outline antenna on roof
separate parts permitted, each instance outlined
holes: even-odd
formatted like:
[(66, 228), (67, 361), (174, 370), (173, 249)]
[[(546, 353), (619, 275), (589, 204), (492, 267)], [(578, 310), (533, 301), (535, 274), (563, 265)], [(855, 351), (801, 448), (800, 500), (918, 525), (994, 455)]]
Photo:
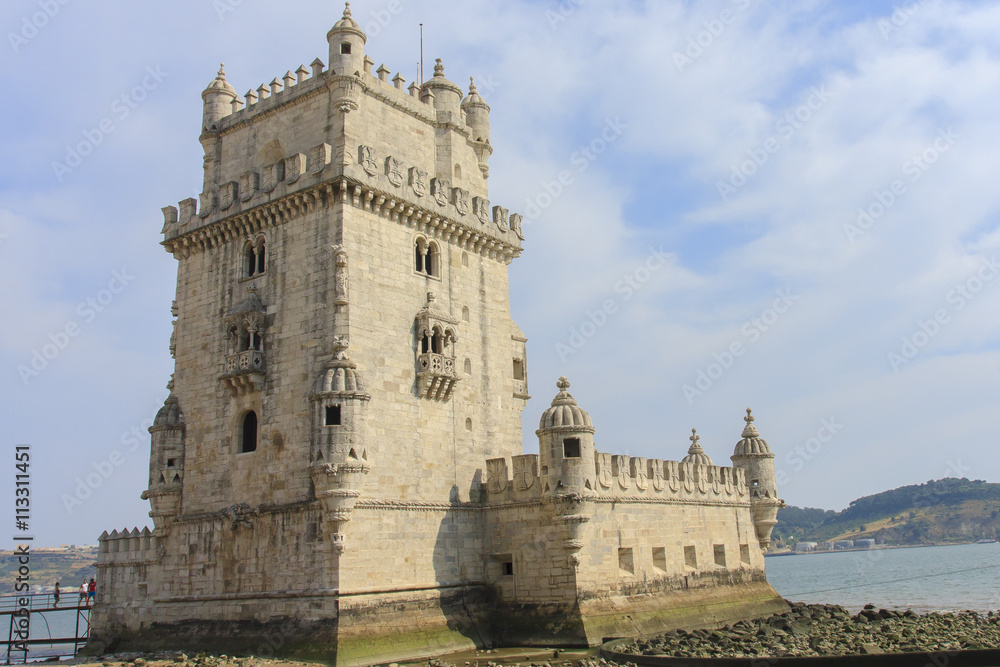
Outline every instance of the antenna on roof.
[(423, 62), (424, 58), (423, 53), (423, 25), (424, 24), (420, 23), (420, 52), (419, 75), (419, 80), (421, 87), (423, 83)]

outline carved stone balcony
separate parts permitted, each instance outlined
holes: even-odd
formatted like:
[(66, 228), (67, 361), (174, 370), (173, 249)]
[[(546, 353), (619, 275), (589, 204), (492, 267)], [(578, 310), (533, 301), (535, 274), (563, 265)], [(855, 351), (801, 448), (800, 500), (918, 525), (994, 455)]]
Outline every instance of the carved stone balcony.
[(226, 357), (226, 370), (222, 380), (227, 389), (234, 395), (260, 390), (263, 386), (265, 365), (264, 352), (257, 350), (246, 350)]
[(419, 394), (424, 397), (442, 401), (447, 401), (459, 379), (455, 367), (455, 359), (441, 354), (433, 353), (418, 354), (417, 360), (418, 368), (417, 377)]

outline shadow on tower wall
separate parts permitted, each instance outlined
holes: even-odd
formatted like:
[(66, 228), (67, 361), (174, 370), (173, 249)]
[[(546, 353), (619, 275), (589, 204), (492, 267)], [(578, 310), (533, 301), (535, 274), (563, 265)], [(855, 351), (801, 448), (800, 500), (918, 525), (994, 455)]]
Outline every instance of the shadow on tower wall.
[[(478, 648), (489, 648), (495, 644), (490, 628), (490, 614), (495, 602), (494, 592), (487, 583), (483, 567), (483, 537), (482, 514), (469, 504), (461, 502), (458, 486), (452, 486), (449, 496), (451, 508), (446, 510), (438, 528), (432, 556), (436, 582), (440, 586), (441, 608), (449, 632), (467, 640)], [(478, 499), (479, 495), (481, 473), (477, 472), (470, 491), (470, 498)]]

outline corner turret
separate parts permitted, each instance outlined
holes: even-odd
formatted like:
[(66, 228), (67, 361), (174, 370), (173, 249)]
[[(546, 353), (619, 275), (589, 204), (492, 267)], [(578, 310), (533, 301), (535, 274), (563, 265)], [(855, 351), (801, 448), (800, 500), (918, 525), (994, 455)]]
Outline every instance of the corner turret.
[(536, 435), (539, 439), (539, 458), (543, 494), (558, 496), (568, 494), (588, 494), (593, 492), (595, 481), (595, 450), (593, 436), (595, 431), (589, 414), (578, 406), (577, 402), (568, 392), (570, 384), (566, 377), (561, 377), (557, 384), (559, 392), (552, 402), (551, 407), (542, 414)]
[(452, 112), (454, 121), (458, 122), (461, 116), (462, 90), (458, 85), (445, 78), (443, 61), (439, 58), (435, 60), (434, 76), (423, 84), (422, 90), (424, 95), (430, 93), (434, 108), (440, 111)]
[(148, 489), (141, 494), (142, 500), (149, 500), (151, 507), (150, 516), (158, 533), (162, 532), (169, 520), (179, 514), (182, 489), (185, 441), (185, 421), (177, 398), (173, 392), (173, 379), (166, 385), (170, 393), (155, 418), (153, 424), (148, 430), (151, 436), (151, 448)]
[(489, 118), (490, 108), (479, 94), (472, 77), (470, 77), (469, 95), (461, 102), (461, 108), (465, 114), (467, 124), (473, 132), (472, 137), (473, 141), (489, 144), (490, 134), (490, 122)]
[(233, 109), (233, 102), (237, 97), (236, 91), (228, 82), (225, 77), (224, 63), (222, 64), (216, 77), (202, 93), (203, 101), (203, 131), (210, 131), (214, 125), (223, 118), (231, 114)]
[(329, 70), (332, 74), (352, 76), (356, 73), (361, 73), (365, 71), (365, 54), (364, 49), (367, 38), (361, 27), (352, 17), (350, 3), (346, 2), (342, 17), (327, 34), (327, 40), (329, 44)]
[(747, 407), (745, 420), (746, 425), (742, 433), (742, 439), (736, 445), (732, 459), (734, 467), (744, 469), (749, 488), (751, 511), (761, 550), (766, 551), (770, 545), (771, 533), (777, 522), (777, 510), (785, 505), (784, 501), (778, 498), (773, 453), (754, 425), (754, 420), (751, 409)]
[(367, 405), (371, 397), (365, 390), (364, 384), (355, 364), (346, 355), (347, 343), (339, 339), (334, 355), (320, 379), (312, 398), (314, 409), (313, 444), (311, 449), (309, 471), (316, 497), (324, 507), (324, 523), (336, 555), (343, 553), (345, 546), (344, 525), (350, 521), (354, 506), (360, 496), (360, 486), (363, 478), (370, 470), (366, 451)]

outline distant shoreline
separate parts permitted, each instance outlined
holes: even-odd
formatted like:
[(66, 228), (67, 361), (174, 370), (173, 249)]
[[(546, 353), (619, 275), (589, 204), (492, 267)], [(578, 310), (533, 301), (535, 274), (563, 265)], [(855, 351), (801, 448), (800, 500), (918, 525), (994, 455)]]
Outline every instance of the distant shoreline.
[(903, 545), (878, 545), (874, 547), (855, 547), (846, 549), (803, 551), (801, 552), (790, 550), (764, 554), (764, 558), (791, 556), (824, 554), (839, 553), (862, 552), (866, 552), (897, 549), (923, 548), (988, 544), (995, 544), (998, 542), (989, 542), (985, 543), (975, 542), (950, 542), (946, 543)]

